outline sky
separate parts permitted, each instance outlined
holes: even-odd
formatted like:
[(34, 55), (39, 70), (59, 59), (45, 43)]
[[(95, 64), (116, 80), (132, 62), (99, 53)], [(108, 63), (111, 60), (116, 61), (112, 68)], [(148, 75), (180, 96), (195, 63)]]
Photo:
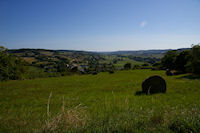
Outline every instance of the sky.
[(0, 45), (10, 49), (27, 48), (63, 49), (93, 51), (106, 51), (129, 50), (165, 49), (171, 49), (191, 47), (191, 44), (196, 44), (200, 43), (200, 0), (0, 0)]

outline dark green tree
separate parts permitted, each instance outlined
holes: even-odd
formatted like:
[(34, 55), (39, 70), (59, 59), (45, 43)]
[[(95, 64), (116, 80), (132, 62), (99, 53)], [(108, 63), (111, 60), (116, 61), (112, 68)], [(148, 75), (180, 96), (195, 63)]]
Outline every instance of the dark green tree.
[(175, 69), (180, 71), (185, 72), (186, 70), (186, 65), (189, 60), (191, 60), (192, 56), (191, 58), (191, 54), (189, 50), (185, 51), (183, 51), (177, 55), (175, 62)]
[(200, 74), (200, 45), (196, 45), (192, 47), (192, 63), (191, 61), (192, 68), (192, 72), (196, 74)]
[(131, 69), (131, 63), (126, 63), (124, 66), (125, 71), (126, 70)]
[(23, 74), (25, 73), (24, 61), (15, 57), (14, 56), (9, 54), (6, 48), (5, 48), (1, 46), (0, 49), (0, 81), (4, 80), (8, 80), (10, 79), (12, 80), (21, 79), (23, 78)]
[(170, 50), (170, 52), (169, 50), (161, 60), (161, 63), (164, 69), (171, 69), (169, 70), (174, 69), (175, 69), (175, 63), (177, 55), (177, 52), (175, 51)]

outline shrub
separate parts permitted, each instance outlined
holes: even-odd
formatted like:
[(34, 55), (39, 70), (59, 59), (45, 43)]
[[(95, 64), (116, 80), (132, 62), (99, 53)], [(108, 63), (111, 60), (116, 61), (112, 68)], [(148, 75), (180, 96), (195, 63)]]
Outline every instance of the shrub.
[(145, 67), (148, 66), (150, 65), (148, 63), (145, 63), (141, 65)]
[(126, 70), (131, 69), (131, 63), (126, 63), (124, 66), (125, 71)]
[(17, 58), (12, 55), (8, 54), (7, 49), (3, 48), (5, 47), (0, 47), (0, 81), (12, 79), (10, 80), (22, 79), (23, 77), (24, 72), (25, 74), (25, 62), (21, 59)]
[(135, 65), (134, 64), (133, 69), (140, 69), (142, 67), (139, 65)]

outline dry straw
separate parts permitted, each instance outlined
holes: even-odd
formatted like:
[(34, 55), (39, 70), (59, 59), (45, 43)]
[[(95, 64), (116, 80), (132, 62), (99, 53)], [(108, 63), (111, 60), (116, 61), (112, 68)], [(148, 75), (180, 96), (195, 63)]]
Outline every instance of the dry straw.
[(59, 130), (59, 129), (66, 130), (73, 128), (77, 128), (84, 127), (86, 123), (86, 118), (87, 118), (86, 114), (85, 109), (82, 105), (83, 104), (78, 104), (77, 106), (66, 109), (65, 108), (65, 99), (63, 95), (62, 102), (61, 112), (56, 115), (53, 117), (51, 117), (50, 112), (50, 101), (52, 96), (52, 92), (51, 92), (48, 99), (47, 108), (47, 121), (43, 129), (46, 132), (52, 132)]

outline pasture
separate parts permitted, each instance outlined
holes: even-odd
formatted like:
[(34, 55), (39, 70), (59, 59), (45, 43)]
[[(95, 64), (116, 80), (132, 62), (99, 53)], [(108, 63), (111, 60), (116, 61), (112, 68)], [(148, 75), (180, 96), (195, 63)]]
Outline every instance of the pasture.
[[(198, 132), (200, 129), (200, 80), (195, 78), (194, 79), (190, 78), (187, 74), (175, 76), (166, 76), (164, 71), (138, 70), (130, 70), (126, 71), (118, 71), (113, 74), (105, 73), (100, 73), (97, 75), (78, 75), (61, 77), (43, 78), (28, 80), (0, 82), (0, 132), (183, 132)], [(142, 81), (148, 77), (155, 74), (160, 75), (164, 77), (167, 83), (167, 90), (166, 94), (158, 94), (148, 95), (140, 94)]]

